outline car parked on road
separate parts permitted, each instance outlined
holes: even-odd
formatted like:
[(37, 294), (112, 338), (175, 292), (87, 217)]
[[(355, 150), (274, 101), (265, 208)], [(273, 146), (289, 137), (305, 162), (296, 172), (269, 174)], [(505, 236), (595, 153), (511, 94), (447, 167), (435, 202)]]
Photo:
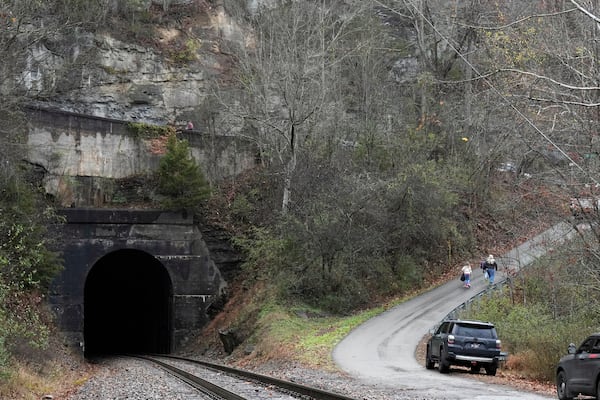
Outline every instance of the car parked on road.
[(556, 369), (556, 385), (558, 398), (561, 400), (571, 400), (579, 395), (594, 396), (598, 399), (600, 395), (600, 333), (595, 333), (584, 340), (578, 348), (572, 342), (569, 346), (567, 354), (560, 359)]
[(450, 365), (456, 365), (470, 367), (472, 372), (479, 372), (483, 367), (488, 375), (495, 375), (500, 362), (506, 358), (506, 354), (501, 351), (501, 342), (498, 338), (494, 323), (472, 320), (449, 319), (443, 321), (428, 340), (426, 352), (426, 369), (434, 369), (436, 362), (441, 373), (449, 373)]

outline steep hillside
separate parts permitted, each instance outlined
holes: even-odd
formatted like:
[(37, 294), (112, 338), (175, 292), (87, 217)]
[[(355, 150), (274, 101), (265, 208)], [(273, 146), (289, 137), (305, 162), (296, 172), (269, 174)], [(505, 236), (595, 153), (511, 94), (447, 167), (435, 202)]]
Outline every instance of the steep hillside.
[[(361, 311), (356, 319), (323, 315), (300, 304), (290, 304), (288, 309), (273, 307), (266, 282), (257, 283), (240, 276), (241, 280), (233, 287), (231, 298), (224, 308), (204, 330), (196, 343), (187, 349), (186, 354), (202, 357), (216, 358), (239, 367), (259, 370), (264, 373), (277, 373), (279, 364), (296, 365), (300, 368), (315, 368), (336, 371), (331, 359), (332, 348), (348, 329), (372, 315), (368, 310)], [(477, 247), (473, 249), (472, 262), (476, 263), (488, 253), (501, 254), (518, 245), (557, 222), (565, 218), (569, 219), (567, 201), (561, 189), (538, 186), (531, 182), (514, 185), (515, 182), (505, 176), (499, 176), (494, 194), (506, 208), (501, 214), (478, 216)], [(554, 395), (554, 383), (530, 378), (520, 365), (516, 364), (510, 362), (494, 377), (467, 376), (471, 378), (514, 387), (547, 395)], [(457, 260), (456, 264), (447, 266), (438, 276), (429, 276), (421, 289), (454, 279), (462, 261)], [(387, 298), (372, 306), (372, 311), (381, 312), (401, 299)], [(416, 358), (423, 362), (425, 337), (416, 351)], [(226, 338), (238, 340), (235, 348), (228, 348)], [(289, 325), (299, 333), (281, 331), (282, 326)], [(312, 343), (308, 349), (304, 344), (305, 340)], [(418, 295), (419, 289), (415, 288), (414, 294)], [(348, 328), (347, 320), (353, 320)], [(274, 310), (266, 313), (265, 308)]]
[[(241, 273), (232, 287), (230, 298), (222, 310), (202, 332), (195, 344), (186, 349), (187, 353), (201, 356), (216, 357), (228, 362), (243, 366), (255, 367), (266, 361), (284, 362), (290, 360), (311, 365), (305, 355), (306, 349), (298, 345), (298, 339), (292, 335), (286, 339), (272, 329), (284, 319), (289, 318), (307, 321), (325, 319), (330, 326), (329, 330), (339, 329), (346, 317), (335, 317), (298, 303), (283, 304), (273, 307), (278, 301), (274, 299), (268, 281), (256, 281), (253, 276)], [(492, 214), (482, 214), (472, 217), (477, 219), (477, 244), (472, 250), (469, 260), (476, 264), (488, 254), (502, 254), (515, 247), (559, 221), (569, 219), (568, 201), (561, 188), (535, 184), (533, 181), (519, 182), (513, 177), (499, 174), (493, 192), (498, 201)], [(379, 302), (370, 306), (374, 310), (382, 310), (404, 297), (416, 294), (421, 290), (455, 278), (463, 259), (455, 259), (453, 263), (444, 266), (437, 275), (427, 275), (421, 285), (400, 296), (381, 297)], [(327, 368), (333, 368), (330, 357), (331, 347), (325, 345), (314, 360), (315, 365)], [(225, 342), (226, 337), (235, 342), (235, 347), (229, 347), (233, 342)], [(324, 329), (317, 322), (315, 330)], [(266, 312), (273, 308), (272, 313)]]

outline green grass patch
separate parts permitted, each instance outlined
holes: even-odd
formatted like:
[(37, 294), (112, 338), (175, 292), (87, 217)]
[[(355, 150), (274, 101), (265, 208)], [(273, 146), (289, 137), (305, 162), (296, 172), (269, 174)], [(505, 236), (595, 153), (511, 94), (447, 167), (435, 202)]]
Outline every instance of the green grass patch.
[(345, 317), (331, 316), (324, 313), (320, 310), (303, 305), (297, 305), (290, 307), (281, 306), (271, 303), (263, 307), (259, 319), (259, 324), (262, 328), (260, 336), (267, 345), (261, 346), (264, 352), (274, 352), (282, 356), (289, 357), (307, 366), (322, 368), (328, 370), (337, 370), (332, 358), (332, 352), (335, 346), (355, 328), (406, 299), (398, 299), (384, 305)]

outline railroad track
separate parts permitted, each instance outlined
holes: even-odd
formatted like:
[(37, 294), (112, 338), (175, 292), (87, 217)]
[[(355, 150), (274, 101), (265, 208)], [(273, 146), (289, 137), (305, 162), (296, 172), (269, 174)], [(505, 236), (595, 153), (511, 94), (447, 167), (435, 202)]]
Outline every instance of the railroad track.
[[(215, 399), (230, 400), (246, 400), (262, 398), (273, 398), (273, 392), (279, 393), (277, 399), (296, 399), (300, 398), (308, 400), (356, 400), (344, 395), (268, 376), (209, 362), (168, 355), (152, 355), (148, 356), (132, 355), (131, 357), (139, 358), (153, 363), (164, 369), (169, 373), (210, 397)], [(223, 382), (223, 375), (238, 382)], [(214, 379), (215, 374), (219, 374), (219, 379)], [(234, 391), (235, 386), (240, 388)]]

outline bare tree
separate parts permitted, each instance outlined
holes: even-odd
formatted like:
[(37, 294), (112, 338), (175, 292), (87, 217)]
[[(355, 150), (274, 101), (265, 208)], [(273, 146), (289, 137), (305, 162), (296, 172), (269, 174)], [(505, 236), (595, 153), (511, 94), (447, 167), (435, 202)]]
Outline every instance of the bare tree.
[(239, 54), (237, 79), (242, 89), (244, 100), (237, 109), (229, 108), (230, 112), (244, 119), (255, 131), (255, 139), (262, 148), (262, 155), (270, 164), (281, 166), (282, 186), (282, 211), (287, 213), (293, 190), (293, 178), (300, 154), (306, 150), (313, 139), (319, 141), (324, 133), (318, 129), (327, 117), (330, 105), (335, 104), (335, 82), (340, 79), (340, 63), (355, 53), (360, 44), (346, 40), (353, 30), (352, 22), (368, 5), (368, 0), (357, 6), (349, 6), (340, 1), (329, 2), (319, 1), (280, 1), (271, 8), (263, 7), (249, 20), (252, 30), (251, 38)]

